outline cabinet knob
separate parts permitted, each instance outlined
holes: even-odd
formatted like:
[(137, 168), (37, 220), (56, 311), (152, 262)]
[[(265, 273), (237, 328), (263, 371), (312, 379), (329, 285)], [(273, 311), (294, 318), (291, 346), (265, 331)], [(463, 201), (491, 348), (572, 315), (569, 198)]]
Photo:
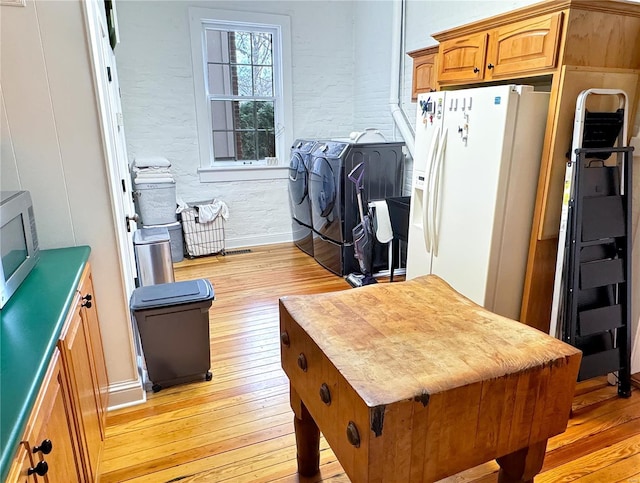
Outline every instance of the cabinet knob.
[(43, 460), (44, 461), (39, 461), (35, 466), (28, 469), (27, 474), (29, 475), (36, 474), (39, 476), (44, 476), (47, 474), (48, 470), (48, 466), (47, 462)]
[(474, 66), (473, 72), (477, 74), (480, 71), (479, 68), (475, 67)]
[(350, 444), (357, 448), (360, 446), (360, 442), (359, 433), (355, 424), (353, 421), (349, 421), (347, 428), (347, 438)]
[(493, 69), (494, 67), (495, 66), (491, 63), (489, 63), (487, 67), (489, 69)]
[(307, 370), (307, 363), (306, 356), (302, 353), (300, 353), (297, 360), (298, 367), (303, 371), (306, 372)]
[(285, 331), (283, 331), (280, 336), (282, 344), (287, 347), (291, 346), (290, 345), (290, 341), (289, 334)]
[(48, 454), (52, 451), (53, 447), (51, 440), (47, 439), (46, 439), (41, 442), (40, 446), (37, 446), (33, 448), (32, 452), (34, 453), (41, 452), (44, 454)]
[(82, 301), (81, 305), (82, 307), (91, 308), (92, 306), (91, 299), (92, 301), (92, 296), (91, 294), (87, 294), (82, 297)]
[(327, 405), (331, 405), (331, 397), (330, 390), (326, 383), (321, 384), (320, 393), (320, 397), (323, 403)]

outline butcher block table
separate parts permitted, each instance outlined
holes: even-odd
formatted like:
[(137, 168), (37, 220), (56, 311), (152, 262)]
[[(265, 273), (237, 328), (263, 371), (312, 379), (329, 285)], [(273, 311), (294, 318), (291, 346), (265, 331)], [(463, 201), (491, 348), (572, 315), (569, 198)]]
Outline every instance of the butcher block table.
[(319, 471), (319, 429), (323, 434), (352, 482), (432, 482), (495, 458), (500, 465), (499, 482), (531, 482), (542, 466), (547, 439), (566, 430), (581, 357), (580, 351), (535, 329), (487, 311), (462, 296), (433, 274), (404, 282), (372, 285), (347, 291), (313, 295), (284, 297), (280, 301), (281, 361), (291, 385), (290, 397), (296, 433), (299, 474), (309, 476)]

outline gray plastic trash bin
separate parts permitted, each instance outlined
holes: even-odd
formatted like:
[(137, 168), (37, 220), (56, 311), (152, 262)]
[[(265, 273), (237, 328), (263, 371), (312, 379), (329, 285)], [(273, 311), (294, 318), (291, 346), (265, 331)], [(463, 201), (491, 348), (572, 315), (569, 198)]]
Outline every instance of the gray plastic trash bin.
[(152, 389), (155, 393), (164, 387), (197, 380), (211, 380), (209, 322), (208, 312), (214, 298), (214, 292), (211, 283), (205, 279), (140, 287), (133, 291), (130, 304), (146, 366), (148, 377), (152, 384)]
[(152, 228), (144, 228), (136, 230), (133, 238), (136, 263), (138, 273), (139, 285), (144, 286), (174, 282), (174, 277), (170, 239), (170, 235), (167, 227), (154, 227)]

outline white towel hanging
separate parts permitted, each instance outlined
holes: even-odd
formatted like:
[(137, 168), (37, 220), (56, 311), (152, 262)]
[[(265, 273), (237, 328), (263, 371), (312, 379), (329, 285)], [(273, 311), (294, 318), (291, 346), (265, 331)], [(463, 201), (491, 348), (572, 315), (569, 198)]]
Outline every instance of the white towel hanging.
[(385, 200), (377, 200), (369, 203), (369, 207), (374, 207), (374, 221), (375, 235), (377, 240), (382, 243), (389, 243), (393, 238), (393, 234), (387, 204)]

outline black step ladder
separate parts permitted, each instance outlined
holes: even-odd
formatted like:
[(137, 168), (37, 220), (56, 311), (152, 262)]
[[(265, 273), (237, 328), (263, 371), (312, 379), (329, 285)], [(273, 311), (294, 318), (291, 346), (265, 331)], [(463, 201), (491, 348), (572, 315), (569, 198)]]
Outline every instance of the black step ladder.
[[(579, 381), (607, 374), (617, 374), (618, 394), (622, 397), (629, 397), (631, 392), (630, 373), (631, 343), (631, 221), (632, 147), (627, 146), (628, 100), (625, 91), (605, 89), (589, 89), (578, 95), (571, 158), (567, 165), (559, 239), (550, 333), (583, 351), (583, 357), (578, 377)], [(587, 98), (593, 95), (618, 97), (619, 105), (614, 112), (589, 112), (586, 108)]]

